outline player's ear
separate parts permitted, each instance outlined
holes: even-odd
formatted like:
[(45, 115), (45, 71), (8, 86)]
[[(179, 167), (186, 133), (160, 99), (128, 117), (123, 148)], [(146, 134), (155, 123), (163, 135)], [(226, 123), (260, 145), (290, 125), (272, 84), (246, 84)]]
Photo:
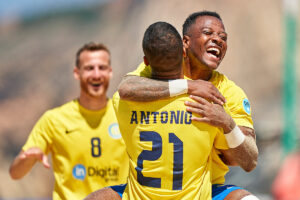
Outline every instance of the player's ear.
[(188, 48), (190, 44), (190, 37), (186, 35), (184, 35), (183, 38), (183, 45), (184, 49), (188, 49)]
[(73, 69), (73, 75), (76, 80), (79, 80), (80, 76), (79, 71), (79, 69), (76, 65)]
[(147, 58), (145, 57), (147, 56), (142, 57), (144, 58), (144, 62), (147, 67), (149, 64), (149, 62)]

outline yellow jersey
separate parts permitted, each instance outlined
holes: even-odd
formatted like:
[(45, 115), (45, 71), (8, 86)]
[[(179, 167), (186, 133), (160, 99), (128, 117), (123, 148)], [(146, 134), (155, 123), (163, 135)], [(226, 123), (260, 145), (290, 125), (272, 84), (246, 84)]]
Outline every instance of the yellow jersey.
[(25, 151), (32, 147), (39, 147), (46, 154), (51, 153), (55, 180), (53, 195), (53, 200), (62, 199), (82, 199), (92, 192), (106, 186), (120, 184), (126, 182), (128, 174), (129, 162), (124, 141), (121, 136), (111, 100), (108, 101), (106, 107), (98, 111), (94, 111), (88, 110), (81, 106), (76, 99), (61, 106), (46, 112), (39, 120), (34, 127), (23, 149)]
[(204, 200), (211, 199), (211, 152), (213, 147), (220, 149), (228, 149), (227, 143), (223, 133), (219, 128), (211, 126), (205, 123), (195, 122), (191, 121), (192, 113), (186, 111), (184, 101), (190, 100), (187, 95), (182, 95), (177, 97), (149, 102), (137, 102), (121, 100), (117, 92), (113, 97), (113, 102), (122, 135), (126, 145), (129, 158), (129, 175), (127, 185), (123, 194), (123, 199), (141, 199), (145, 200), (162, 199), (202, 199)]
[[(227, 102), (223, 105), (227, 113), (228, 112), (238, 126), (243, 126), (253, 128), (253, 122), (251, 116), (251, 110), (250, 103), (246, 95), (242, 89), (236, 85), (233, 81), (229, 80), (226, 76), (216, 71), (213, 71), (213, 74), (210, 80), (225, 98)], [(227, 165), (221, 160), (219, 156), (220, 152), (216, 149), (213, 149), (212, 154), (212, 184), (225, 184), (225, 176), (229, 169)], [(138, 68), (134, 71), (127, 74), (128, 75), (132, 75), (146, 77), (151, 78), (151, 68), (149, 65), (147, 66), (143, 63), (141, 63)]]

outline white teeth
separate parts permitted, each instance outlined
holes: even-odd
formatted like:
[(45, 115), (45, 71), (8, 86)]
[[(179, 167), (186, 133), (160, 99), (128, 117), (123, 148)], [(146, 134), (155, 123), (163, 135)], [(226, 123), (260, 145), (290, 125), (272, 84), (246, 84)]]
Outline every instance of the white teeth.
[(220, 54), (220, 50), (216, 48), (212, 47), (207, 49), (209, 51), (215, 51), (217, 56), (218, 55)]

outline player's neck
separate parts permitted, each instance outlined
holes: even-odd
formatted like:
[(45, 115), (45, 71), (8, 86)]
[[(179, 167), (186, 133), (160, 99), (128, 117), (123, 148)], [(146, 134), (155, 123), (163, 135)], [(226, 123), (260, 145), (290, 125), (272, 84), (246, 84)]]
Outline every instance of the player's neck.
[(205, 66), (200, 65), (197, 63), (198, 65), (194, 65), (192, 62), (191, 63), (187, 57), (185, 60), (184, 75), (193, 80), (199, 79), (208, 81), (212, 77), (212, 73), (213, 71)]
[(86, 94), (81, 93), (79, 98), (78, 100), (80, 105), (89, 110), (95, 110), (93, 111), (100, 110), (105, 107), (107, 103), (107, 99), (106, 95), (103, 95), (99, 97), (92, 97)]
[(189, 77), (193, 80), (199, 79), (207, 81), (210, 80), (211, 76), (212, 78), (212, 70), (202, 70), (198, 68), (192, 68), (191, 71), (191, 77)]

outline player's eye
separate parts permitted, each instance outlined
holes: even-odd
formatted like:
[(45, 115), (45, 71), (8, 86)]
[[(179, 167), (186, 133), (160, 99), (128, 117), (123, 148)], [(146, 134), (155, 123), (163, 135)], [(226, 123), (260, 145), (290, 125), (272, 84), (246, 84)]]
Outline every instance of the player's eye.
[(84, 69), (88, 71), (90, 71), (94, 69), (94, 67), (92, 66), (85, 66), (85, 68)]
[(225, 35), (220, 35), (220, 37), (223, 41), (227, 41), (227, 36)]
[(209, 30), (205, 29), (201, 32), (206, 35), (211, 35), (213, 32)]
[(104, 65), (100, 65), (99, 68), (99, 70), (104, 70), (108, 69), (108, 66)]

